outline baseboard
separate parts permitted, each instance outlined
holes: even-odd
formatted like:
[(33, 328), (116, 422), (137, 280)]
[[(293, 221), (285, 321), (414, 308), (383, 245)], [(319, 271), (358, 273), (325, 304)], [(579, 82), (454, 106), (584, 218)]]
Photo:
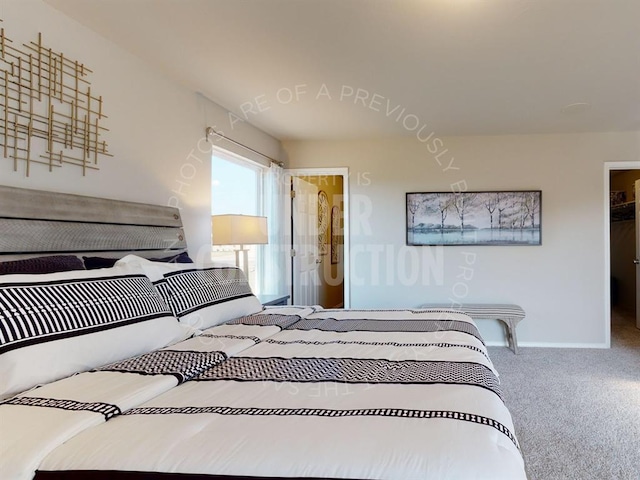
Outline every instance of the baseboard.
[[(507, 347), (508, 345), (508, 343), (507, 342), (497, 341), (485, 341), (485, 345), (491, 347)], [(521, 346), (521, 344), (518, 345)]]
[(529, 347), (552, 348), (578, 348), (582, 349), (586, 348), (593, 349), (604, 349), (611, 348), (605, 343), (563, 343), (541, 342), (519, 342), (518, 345), (522, 347)]
[[(598, 349), (606, 349), (611, 348), (605, 343), (564, 343), (542, 342), (518, 342), (518, 347), (555, 348)], [(490, 342), (486, 342), (486, 345), (492, 347), (506, 347), (508, 346), (507, 342), (492, 341)]]

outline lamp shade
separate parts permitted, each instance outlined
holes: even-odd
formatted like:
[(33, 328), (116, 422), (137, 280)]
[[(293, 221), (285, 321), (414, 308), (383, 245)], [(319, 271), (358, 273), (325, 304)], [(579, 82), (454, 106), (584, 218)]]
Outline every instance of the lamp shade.
[(243, 245), (268, 244), (267, 218), (262, 216), (236, 215), (228, 214), (230, 215), (215, 215), (211, 217), (212, 231), (212, 245)]

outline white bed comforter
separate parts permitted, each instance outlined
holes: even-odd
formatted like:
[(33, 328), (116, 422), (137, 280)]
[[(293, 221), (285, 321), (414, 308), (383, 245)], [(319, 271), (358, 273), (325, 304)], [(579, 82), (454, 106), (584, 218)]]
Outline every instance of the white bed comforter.
[[(39, 464), (37, 478), (91, 478), (91, 472), (109, 471), (109, 479), (128, 479), (131, 472), (172, 472), (178, 477), (189, 474), (248, 477), (412, 480), (465, 479), (517, 480), (527, 478), (509, 412), (502, 401), (499, 381), (473, 322), (463, 314), (421, 311), (346, 311), (320, 310), (296, 322), (282, 321), (276, 326), (268, 326), (269, 317), (210, 329), (202, 338), (190, 340), (202, 347), (187, 346), (182, 350), (224, 351), (226, 360), (190, 369), (180, 385), (164, 389), (155, 384), (152, 398), (135, 397), (136, 401), (118, 404), (120, 412), (106, 421), (76, 419), (74, 428), (58, 429), (44, 445), (23, 443), (31, 470)], [(115, 368), (121, 378), (136, 376), (142, 380), (166, 381), (167, 375), (157, 375), (163, 369), (140, 362)], [(26, 418), (11, 420), (11, 431), (18, 430)], [(55, 444), (67, 441), (43, 458)], [(3, 405), (0, 409), (17, 408), (21, 405)]]

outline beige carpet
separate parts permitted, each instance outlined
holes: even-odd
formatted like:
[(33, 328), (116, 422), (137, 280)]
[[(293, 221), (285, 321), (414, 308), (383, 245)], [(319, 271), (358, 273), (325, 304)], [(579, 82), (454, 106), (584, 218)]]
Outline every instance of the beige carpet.
[(508, 348), (490, 347), (490, 354), (501, 377), (506, 402), (513, 416), (517, 435), (524, 455), (530, 480), (558, 480), (562, 479), (591, 480), (640, 480), (640, 331), (635, 326), (635, 319), (628, 315), (615, 313), (612, 322), (612, 349), (570, 349), (520, 348), (520, 354), (516, 356)]

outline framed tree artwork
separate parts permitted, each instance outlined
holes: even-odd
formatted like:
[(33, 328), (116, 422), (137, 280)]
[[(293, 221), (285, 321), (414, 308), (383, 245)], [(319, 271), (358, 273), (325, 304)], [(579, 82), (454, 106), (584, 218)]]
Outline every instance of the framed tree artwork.
[(541, 245), (541, 190), (529, 191), (453, 192), (406, 193), (406, 245), (422, 246), (427, 245)]

